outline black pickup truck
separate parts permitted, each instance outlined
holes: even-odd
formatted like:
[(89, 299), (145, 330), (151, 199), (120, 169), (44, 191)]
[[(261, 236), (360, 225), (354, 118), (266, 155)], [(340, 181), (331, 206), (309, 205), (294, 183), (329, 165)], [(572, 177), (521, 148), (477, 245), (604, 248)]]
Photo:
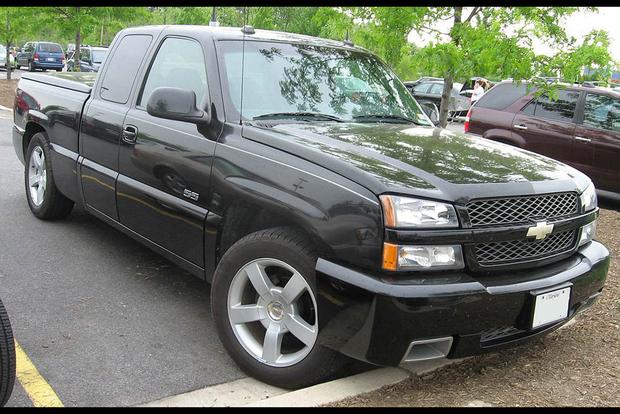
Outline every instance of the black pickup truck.
[(15, 151), (25, 166), (25, 191), (30, 209), (39, 219), (59, 219), (69, 214), (74, 203), (211, 284), (211, 309), (221, 341), (241, 368), (264, 382), (294, 389), (334, 377), (354, 359), (377, 365), (396, 366), (404, 362), (459, 357), (497, 350), (549, 333), (592, 304), (603, 289), (609, 264), (609, 251), (593, 239), (598, 210), (594, 186), (584, 174), (552, 159), (496, 142), (436, 128), (387, 65), (363, 48), (341, 42), (261, 30), (194, 26), (150, 26), (123, 30), (118, 33), (98, 74), (23, 74), (15, 95), (13, 136)]

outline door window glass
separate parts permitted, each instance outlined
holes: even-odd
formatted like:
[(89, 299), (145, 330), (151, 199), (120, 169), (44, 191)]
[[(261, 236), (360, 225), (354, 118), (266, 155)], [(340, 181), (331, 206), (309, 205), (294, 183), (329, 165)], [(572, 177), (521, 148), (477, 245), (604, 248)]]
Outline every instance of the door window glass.
[(90, 52), (88, 48), (83, 48), (85, 49), (80, 49), (80, 55), (81, 53), (80, 59), (83, 61), (90, 61)]
[(159, 87), (175, 87), (195, 91), (197, 105), (201, 104), (207, 89), (206, 69), (201, 45), (193, 40), (177, 38), (166, 38), (162, 44), (150, 68), (138, 105), (145, 107), (152, 92)]
[(148, 35), (127, 35), (119, 42), (114, 51), (110, 61), (102, 83), (100, 95), (102, 99), (123, 104), (127, 103), (131, 90), (133, 82), (137, 75), (138, 70), (151, 42), (152, 36)]
[(557, 100), (551, 99), (548, 95), (543, 95), (538, 98), (536, 102), (536, 106), (534, 112), (534, 116), (557, 121), (571, 122), (573, 119), (576, 106), (579, 96), (579, 92), (575, 91), (559, 90), (557, 94)]
[(612, 98), (607, 96), (594, 94), (587, 94), (585, 103), (583, 124), (590, 127), (608, 130), (616, 132), (620, 132), (620, 100)]
[(429, 93), (435, 95), (441, 95), (443, 92), (443, 84), (432, 84), (431, 88)]
[(429, 84), (427, 83), (423, 83), (416, 85), (413, 90), (418, 93), (426, 93), (429, 87)]

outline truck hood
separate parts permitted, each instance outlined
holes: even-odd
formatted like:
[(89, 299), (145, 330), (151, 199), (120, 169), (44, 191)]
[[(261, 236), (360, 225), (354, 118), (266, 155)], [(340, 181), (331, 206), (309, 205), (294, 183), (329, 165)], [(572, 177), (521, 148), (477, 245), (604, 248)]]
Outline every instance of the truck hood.
[(431, 197), (453, 200), (492, 196), (534, 194), (544, 192), (567, 191), (582, 191), (589, 183), (589, 179), (573, 168), (552, 159), (527, 151), (472, 135), (452, 132), (444, 129), (403, 124), (371, 123), (294, 123), (274, 125), (271, 129), (287, 136), (276, 147), (293, 153), (337, 172), (377, 193), (389, 192), (422, 194)]

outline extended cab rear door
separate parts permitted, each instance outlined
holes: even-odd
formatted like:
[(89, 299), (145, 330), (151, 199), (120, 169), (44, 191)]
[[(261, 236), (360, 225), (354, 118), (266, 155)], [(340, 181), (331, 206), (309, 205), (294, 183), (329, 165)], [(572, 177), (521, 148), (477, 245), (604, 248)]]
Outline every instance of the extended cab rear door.
[(528, 103), (514, 118), (511, 132), (515, 141), (523, 143), (524, 148), (572, 165), (576, 167), (592, 164), (592, 153), (587, 151), (578, 151), (574, 141), (576, 107), (580, 97), (580, 91), (562, 89), (557, 91), (557, 101), (544, 94)]
[(131, 90), (143, 60), (153, 42), (153, 36), (146, 34), (127, 34), (117, 40), (108, 62), (93, 89), (93, 99), (87, 103), (82, 116), (80, 135), (80, 153), (84, 158), (80, 167), (80, 173), (83, 195), (87, 206), (113, 219), (118, 220), (115, 189), (118, 172), (118, 151), (124, 119), (129, 107)]
[(158, 43), (155, 53), (150, 57), (138, 88), (134, 102), (125, 119), (119, 154), (119, 176), (117, 186), (117, 203), (120, 223), (196, 266), (204, 267), (205, 241), (204, 225), (210, 198), (210, 177), (217, 136), (193, 123), (154, 117), (146, 111), (147, 101), (157, 87), (174, 87), (194, 91), (198, 106), (204, 109), (210, 106), (210, 96), (207, 81), (206, 53), (199, 41), (191, 37), (167, 33)]

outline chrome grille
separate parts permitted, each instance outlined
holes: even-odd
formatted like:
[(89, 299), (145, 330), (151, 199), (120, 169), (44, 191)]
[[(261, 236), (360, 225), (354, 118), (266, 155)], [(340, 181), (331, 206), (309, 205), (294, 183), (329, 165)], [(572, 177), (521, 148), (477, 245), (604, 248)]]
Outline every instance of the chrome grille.
[(553, 194), (534, 196), (490, 199), (474, 200), (466, 205), (472, 227), (491, 225), (510, 224), (528, 222), (535, 218), (545, 219), (547, 220), (570, 215), (578, 213), (578, 196), (574, 193), (559, 193)]
[(572, 230), (558, 233), (549, 236), (542, 240), (527, 240), (525, 239), (476, 244), (474, 249), (477, 262), (481, 266), (492, 266), (511, 263), (518, 263), (538, 258), (545, 257), (570, 251), (575, 247), (576, 239), (576, 230)]

